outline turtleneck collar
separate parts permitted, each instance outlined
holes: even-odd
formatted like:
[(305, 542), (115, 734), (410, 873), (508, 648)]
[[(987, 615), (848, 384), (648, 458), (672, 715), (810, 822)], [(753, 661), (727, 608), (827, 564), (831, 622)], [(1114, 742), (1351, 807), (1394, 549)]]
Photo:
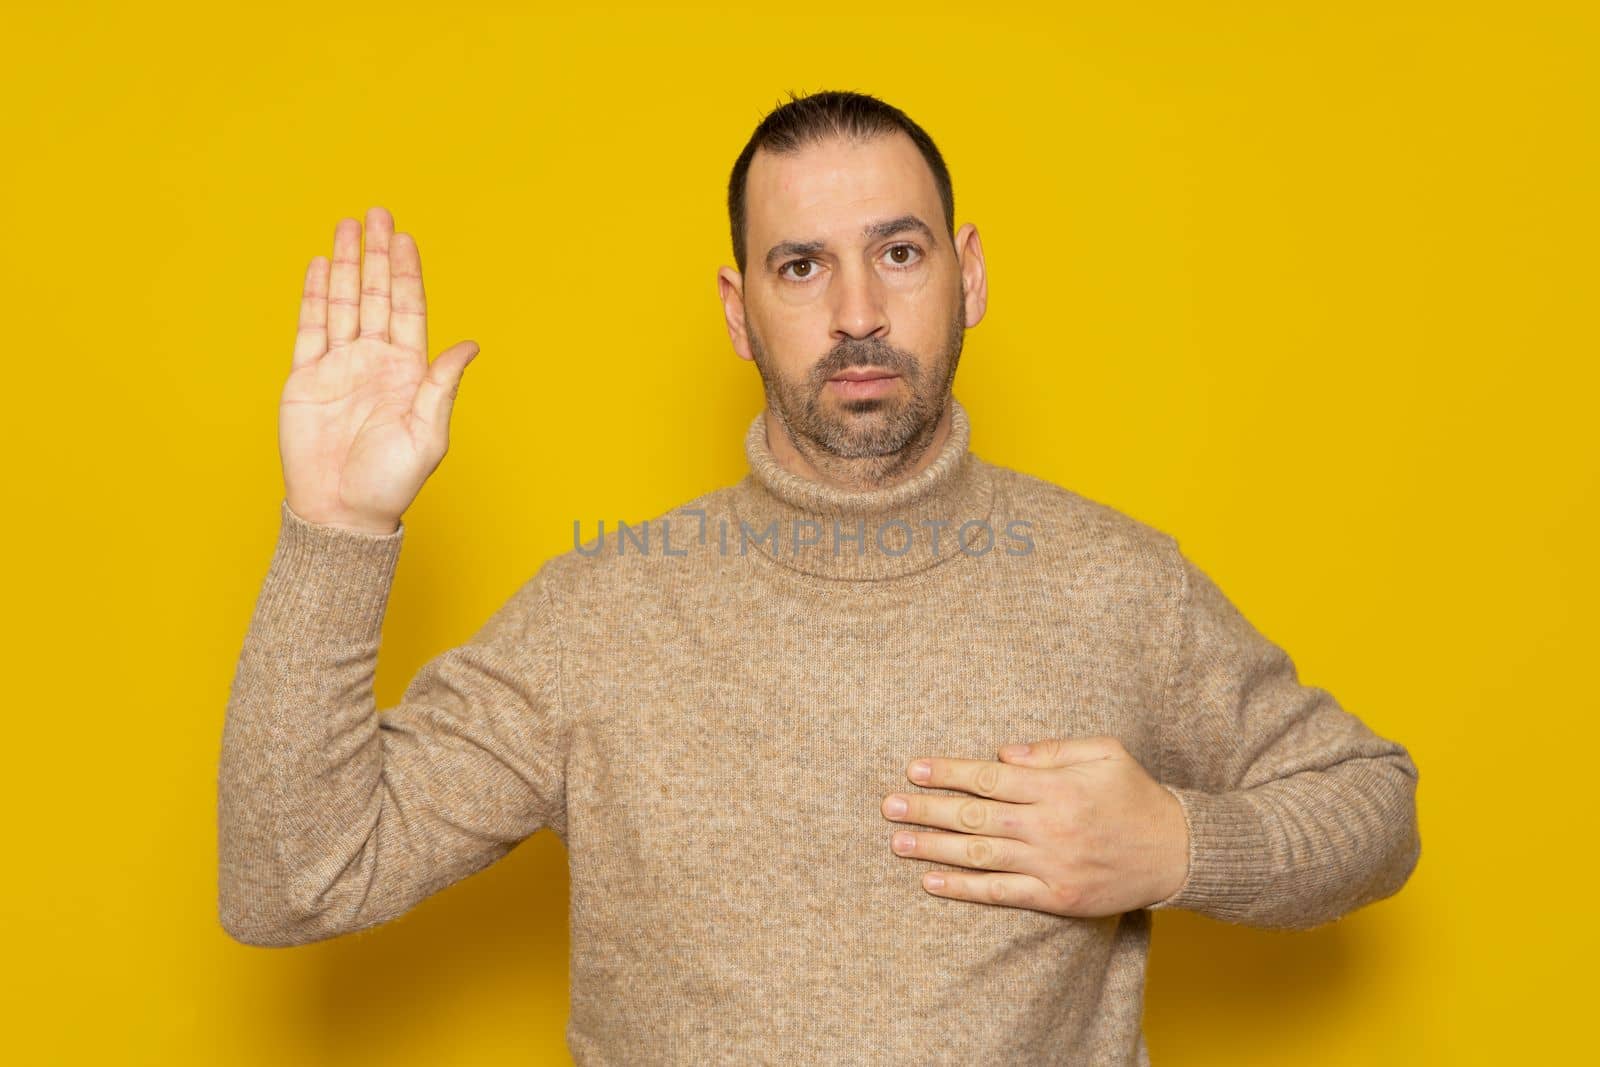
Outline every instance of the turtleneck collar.
[(852, 580), (873, 580), (908, 575), (962, 555), (984, 555), (998, 533), (990, 528), (994, 489), (986, 466), (970, 449), (970, 424), (964, 407), (951, 395), (951, 430), (931, 463), (907, 480), (883, 489), (855, 490), (838, 488), (794, 474), (779, 464), (768, 445), (763, 414), (756, 415), (744, 438), (750, 473), (733, 488), (733, 503), (741, 529), (729, 532), (732, 551), (758, 552), (784, 566), (818, 577)]

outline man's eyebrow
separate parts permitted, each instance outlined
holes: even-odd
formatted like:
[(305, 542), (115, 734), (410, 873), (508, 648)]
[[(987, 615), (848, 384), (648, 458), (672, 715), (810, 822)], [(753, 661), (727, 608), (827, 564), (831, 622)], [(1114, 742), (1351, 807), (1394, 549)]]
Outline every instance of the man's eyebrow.
[(907, 214), (899, 217), (870, 224), (863, 229), (863, 236), (869, 238), (881, 238), (908, 231), (914, 231), (921, 234), (930, 242), (937, 240), (930, 227), (917, 216), (913, 214)]
[[(936, 240), (933, 230), (914, 213), (901, 216), (870, 223), (862, 229), (862, 237), (869, 239), (878, 239), (909, 231), (920, 233), (930, 244)], [(809, 256), (825, 250), (825, 242), (818, 240), (805, 241), (785, 241), (773, 246), (765, 256), (766, 265), (770, 270), (778, 259), (791, 256)]]

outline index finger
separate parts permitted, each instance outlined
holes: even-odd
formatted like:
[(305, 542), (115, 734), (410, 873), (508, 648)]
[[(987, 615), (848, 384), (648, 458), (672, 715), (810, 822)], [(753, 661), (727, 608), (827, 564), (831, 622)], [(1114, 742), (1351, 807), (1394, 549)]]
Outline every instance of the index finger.
[[(906, 776), (919, 785), (957, 790), (999, 800), (1022, 803), (1032, 803), (1046, 796), (1046, 786), (1038, 769), (1013, 765), (991, 760), (939, 757), (923, 757), (907, 763)], [(926, 764), (929, 772), (924, 776), (918, 776), (917, 764)]]
[(428, 357), (426, 319), (426, 303), (421, 271), (420, 256), (415, 240), (409, 233), (396, 232), (390, 242), (390, 263), (392, 283), (392, 303), (389, 315), (389, 330), (394, 343), (419, 355), (425, 365)]

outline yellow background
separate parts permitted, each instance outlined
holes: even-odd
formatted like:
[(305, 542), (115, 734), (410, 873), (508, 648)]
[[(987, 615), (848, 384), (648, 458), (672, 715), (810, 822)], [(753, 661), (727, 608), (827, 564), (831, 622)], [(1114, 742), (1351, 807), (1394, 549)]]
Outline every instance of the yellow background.
[(974, 451), (1065, 485), (1174, 534), (1302, 671), (1417, 759), (1423, 858), (1401, 894), (1310, 933), (1262, 932), (1171, 912), (1157, 915), (1145, 1027), (1157, 1066), (1552, 1062), (1592, 1023), (1593, 760), (1596, 473), (1597, 21), (1592, 4), (1106, 4), (1063, 12), (921, 2), (897, 7), (584, 6), (582, 15), (473, 5), (14, 6), (0, 38), (7, 499), (6, 1011), (11, 1062), (312, 1065), (566, 1063), (566, 858), (549, 832), (383, 929), (310, 947), (272, 951), (233, 944), (215, 920), (215, 773), (227, 684), (279, 523), (276, 418), (307, 260), (330, 252), (335, 221), (382, 203), (421, 243), (435, 353), (465, 337), (481, 344), (456, 405), (450, 454), (415, 504), (388, 616), (378, 698), (387, 707), (426, 658), (465, 639), (543, 559), (570, 547), (572, 520), (639, 520), (742, 475), (741, 433), (761, 401), (755, 370), (732, 355), (716, 298), (715, 268), (731, 261), (724, 196), (728, 169), (757, 121), (791, 89), (857, 88), (904, 108), (933, 134), (954, 173), (957, 221), (978, 224), (990, 267), (988, 318), (970, 333), (955, 390), (974, 414)]

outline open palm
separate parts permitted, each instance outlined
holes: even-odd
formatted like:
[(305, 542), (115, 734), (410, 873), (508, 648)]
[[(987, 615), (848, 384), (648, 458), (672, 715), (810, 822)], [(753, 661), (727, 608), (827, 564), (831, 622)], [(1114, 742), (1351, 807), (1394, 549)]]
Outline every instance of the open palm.
[(409, 234), (395, 232), (389, 211), (373, 206), (366, 214), (366, 248), (361, 248), (362, 224), (345, 218), (336, 225), (333, 259), (315, 256), (307, 270), (292, 365), (280, 403), (279, 437), (288, 506), (303, 519), (373, 533), (390, 533), (448, 449), (448, 421), (463, 370), (479, 351), (475, 342), (461, 341), (430, 363), (427, 354), (426, 310), (418, 248)]

